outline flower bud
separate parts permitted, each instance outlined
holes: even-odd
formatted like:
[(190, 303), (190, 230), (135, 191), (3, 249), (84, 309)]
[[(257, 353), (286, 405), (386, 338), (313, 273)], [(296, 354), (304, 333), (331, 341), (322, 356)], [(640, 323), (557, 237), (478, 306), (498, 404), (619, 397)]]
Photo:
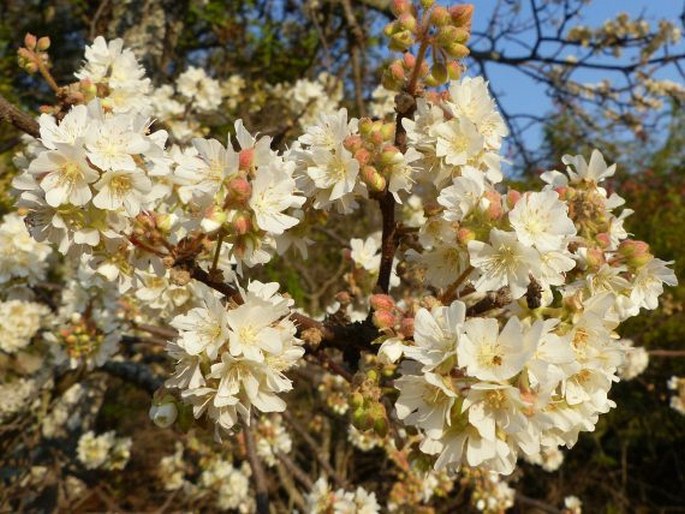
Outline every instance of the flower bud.
[(395, 326), (396, 321), (396, 317), (390, 311), (382, 310), (376, 310), (373, 314), (372, 318), (374, 325), (380, 330), (389, 329)]
[(26, 33), (24, 40), (24, 45), (27, 49), (32, 51), (36, 49), (37, 41), (37, 37), (34, 35), (30, 33)]
[(205, 233), (210, 233), (217, 231), (228, 219), (225, 211), (217, 206), (212, 206), (205, 210), (203, 219), (201, 221), (201, 227)]
[(373, 425), (373, 420), (366, 410), (361, 408), (356, 410), (355, 410), (352, 416), (352, 422), (355, 427), (360, 430), (363, 431), (369, 430)]
[(595, 236), (595, 240), (599, 243), (600, 247), (604, 249), (608, 248), (611, 244), (611, 238), (609, 234), (607, 233), (599, 233)]
[(465, 44), (468, 40), (470, 35), (465, 29), (452, 26), (446, 26), (440, 28), (436, 39), (438, 44), (443, 47), (446, 47), (455, 43)]
[(361, 174), (364, 181), (371, 190), (379, 192), (385, 190), (387, 183), (385, 178), (372, 166), (366, 166), (362, 167)]
[(449, 10), (450, 14), (453, 22), (456, 26), (470, 28), (471, 26), (474, 8), (473, 4), (462, 4), (453, 6)]
[(426, 10), (433, 6), (435, 2), (435, 0), (421, 0), (420, 3), (421, 7), (425, 10)]
[(383, 140), (386, 141), (393, 141), (395, 136), (395, 124), (392, 122), (386, 123), (382, 125), (380, 132)]
[(444, 47), (443, 47), (446, 53), (452, 57), (457, 59), (461, 59), (469, 55), (470, 52), (468, 48), (462, 44), (458, 43), (453, 43), (449, 45)]
[(343, 142), (344, 147), (348, 150), (353, 153), (362, 148), (363, 144), (362, 138), (357, 134), (353, 134), (346, 137)]
[(226, 200), (226, 205), (245, 205), (250, 199), (252, 191), (252, 187), (249, 181), (242, 177), (238, 177), (229, 181), (228, 186), (228, 192)]
[(411, 4), (410, 0), (393, 0), (390, 7), (391, 11), (395, 16), (399, 16), (405, 13), (410, 12)]
[(360, 410), (364, 403), (364, 397), (360, 392), (356, 391), (350, 395), (348, 402), (351, 409), (355, 411)]
[(502, 208), (501, 196), (496, 190), (490, 190), (486, 191), (484, 200), (487, 200), (487, 205), (485, 206), (488, 217), (493, 220), (499, 219), (503, 215)]
[(44, 36), (40, 38), (39, 38), (36, 46), (37, 50), (43, 52), (49, 49), (51, 42), (49, 37), (45, 36)]
[(251, 168), (253, 163), (254, 157), (254, 148), (249, 148), (240, 151), (239, 156), (239, 165), (240, 169), (247, 170)]
[(437, 27), (443, 27), (451, 22), (451, 17), (449, 11), (445, 8), (441, 6), (437, 6), (431, 11), (430, 18), (430, 22)]
[(416, 57), (412, 54), (408, 52), (404, 54), (403, 55), (401, 63), (407, 71), (412, 71), (416, 64)]
[(380, 310), (391, 311), (395, 308), (395, 304), (394, 300), (391, 296), (384, 294), (375, 294), (370, 297), (370, 303), (371, 307), (375, 310)]
[(174, 423), (178, 415), (178, 410), (174, 401), (172, 400), (166, 400), (159, 404), (154, 404), (150, 407), (149, 414), (150, 419), (160, 428), (167, 428)]
[(364, 138), (368, 138), (373, 131), (374, 127), (374, 122), (370, 118), (366, 117), (360, 119), (358, 123), (358, 128), (360, 135)]
[(522, 195), (519, 191), (512, 189), (508, 189), (506, 196), (506, 204), (509, 209), (513, 209), (517, 202), (521, 199)]
[(400, 83), (406, 80), (406, 73), (401, 61), (398, 60), (390, 64), (388, 68), (389, 73), (392, 77), (392, 79)]
[(649, 245), (643, 241), (633, 240), (628, 239), (620, 243), (618, 250), (618, 254), (625, 258), (628, 265), (635, 268), (641, 267), (650, 262), (653, 258), (649, 251)]
[(239, 235), (243, 235), (250, 231), (252, 227), (251, 218), (249, 214), (245, 213), (238, 213), (232, 221), (232, 225), (235, 233)]
[(398, 21), (392, 21), (385, 26), (383, 30), (384, 35), (389, 38), (394, 34), (400, 30), (399, 26), (397, 22)]
[(396, 33), (391, 36), (389, 44), (389, 49), (397, 51), (404, 51), (410, 48), (414, 42), (414, 36), (410, 31), (406, 30), (401, 31)]
[(381, 168), (385, 168), (394, 166), (403, 161), (403, 155), (398, 148), (392, 145), (387, 145), (383, 150), (380, 155), (379, 164)]
[(355, 152), (354, 155), (355, 160), (357, 160), (361, 166), (363, 166), (368, 165), (371, 159), (371, 155), (369, 151), (364, 148), (361, 148)]
[(409, 30), (410, 32), (415, 33), (417, 28), (417, 22), (416, 18), (409, 13), (404, 13), (398, 18), (397, 22), (400, 27), (405, 30)]

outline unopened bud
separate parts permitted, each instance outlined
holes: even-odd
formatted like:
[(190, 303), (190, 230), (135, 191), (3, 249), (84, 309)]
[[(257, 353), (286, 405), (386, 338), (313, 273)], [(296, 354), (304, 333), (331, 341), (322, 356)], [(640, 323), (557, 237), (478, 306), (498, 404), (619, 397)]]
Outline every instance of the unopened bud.
[(397, 22), (400, 27), (405, 30), (409, 30), (410, 32), (415, 33), (417, 26), (417, 22), (416, 18), (409, 13), (404, 13), (398, 18)]
[(464, 44), (468, 41), (470, 35), (468, 31), (462, 28), (456, 27), (450, 25), (450, 26), (441, 27), (436, 38), (439, 45), (443, 47), (449, 46), (455, 43)]
[(359, 410), (363, 405), (364, 401), (364, 397), (360, 392), (356, 391), (351, 394), (348, 401), (350, 408), (355, 411)]
[(414, 37), (412, 33), (408, 30), (403, 30), (396, 33), (391, 36), (389, 44), (389, 49), (397, 51), (404, 51), (410, 48), (414, 41)]
[(653, 257), (649, 251), (650, 249), (648, 244), (642, 241), (628, 239), (620, 243), (618, 250), (619, 255), (625, 258), (628, 265), (635, 268), (642, 267), (653, 259)]
[(490, 190), (485, 193), (485, 200), (487, 200), (486, 211), (489, 218), (493, 220), (498, 219), (502, 216), (502, 207), (501, 196), (496, 190)]
[(391, 311), (395, 308), (395, 304), (394, 300), (391, 296), (384, 294), (375, 294), (370, 297), (370, 303), (371, 307), (375, 310), (382, 310)]
[(380, 132), (381, 136), (384, 141), (393, 141), (395, 136), (395, 124), (392, 122), (388, 123), (384, 123), (381, 128)]
[(361, 431), (365, 431), (370, 429), (373, 425), (373, 420), (371, 416), (362, 408), (355, 410), (352, 416), (352, 421), (354, 426)]
[(370, 118), (366, 117), (360, 119), (358, 123), (358, 128), (359, 132), (363, 138), (368, 138), (374, 129), (374, 122)]
[(362, 148), (363, 142), (361, 136), (357, 134), (353, 134), (346, 137), (343, 142), (344, 147), (348, 150), (353, 153)]
[(363, 148), (361, 148), (354, 153), (354, 158), (358, 161), (361, 166), (365, 166), (369, 163), (371, 159), (371, 155), (369, 151)]
[(391, 11), (395, 16), (399, 16), (405, 13), (410, 12), (411, 4), (410, 0), (393, 0), (391, 4)]
[(240, 151), (239, 156), (239, 163), (240, 169), (247, 170), (251, 168), (253, 163), (254, 157), (254, 148), (249, 148)]
[(36, 47), (38, 51), (42, 51), (43, 52), (49, 49), (51, 42), (49, 37), (45, 36), (42, 37), (38, 39)]
[(165, 401), (159, 404), (154, 404), (150, 407), (149, 414), (150, 419), (160, 428), (167, 428), (174, 423), (178, 415), (178, 410), (174, 401)]
[(406, 78), (406, 73), (401, 61), (398, 60), (390, 64), (388, 71), (394, 81), (403, 82)]
[(431, 11), (430, 18), (430, 22), (437, 27), (442, 27), (446, 25), (451, 22), (451, 17), (449, 11), (445, 8), (441, 6), (437, 6)]
[(392, 312), (384, 310), (376, 310), (373, 314), (372, 318), (374, 325), (381, 330), (393, 328), (396, 322), (396, 317)]
[(512, 189), (511, 189), (507, 191), (506, 198), (506, 204), (509, 209), (512, 209), (522, 197), (522, 195), (519, 191)]
[(37, 41), (37, 37), (31, 33), (27, 33), (25, 36), (24, 41), (24, 45), (27, 49), (32, 51), (36, 49)]
[(231, 180), (228, 184), (228, 194), (226, 203), (232, 205), (245, 205), (251, 197), (252, 191), (252, 187), (249, 181), (242, 177), (238, 177)]
[(426, 10), (433, 6), (435, 2), (435, 0), (421, 0), (420, 3), (421, 7), (425, 10)]
[(220, 229), (222, 225), (226, 222), (228, 218), (226, 212), (217, 206), (212, 206), (205, 210), (204, 216), (200, 224), (204, 232), (211, 233)]
[(599, 233), (595, 236), (595, 240), (597, 241), (601, 248), (608, 248), (611, 244), (611, 238), (609, 234), (607, 233)]
[(457, 26), (461, 27), (470, 28), (471, 26), (474, 8), (473, 4), (463, 4), (461, 5), (456, 5), (450, 8), (449, 10), (453, 23)]
[(469, 55), (470, 52), (468, 48), (462, 44), (458, 43), (453, 43), (449, 45), (444, 47), (443, 47), (446, 53), (452, 57), (457, 59), (461, 59)]
[(371, 190), (379, 192), (385, 190), (387, 183), (386, 179), (372, 166), (366, 166), (362, 167), (361, 174), (364, 181)]
[(232, 221), (232, 225), (235, 233), (239, 235), (243, 235), (250, 231), (252, 227), (251, 218), (249, 214), (245, 213), (241, 213), (236, 215)]
[(379, 164), (382, 168), (386, 168), (394, 166), (403, 161), (403, 155), (398, 148), (392, 145), (387, 145), (383, 150), (380, 155)]

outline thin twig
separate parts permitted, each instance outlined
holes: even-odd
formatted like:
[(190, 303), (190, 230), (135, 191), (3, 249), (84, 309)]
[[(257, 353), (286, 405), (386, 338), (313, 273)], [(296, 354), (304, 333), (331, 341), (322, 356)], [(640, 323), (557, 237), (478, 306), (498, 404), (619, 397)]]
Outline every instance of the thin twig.
[(252, 471), (252, 475), (254, 482), (256, 497), (256, 510), (258, 514), (269, 514), (269, 501), (268, 488), (266, 478), (262, 464), (257, 454), (256, 445), (253, 432), (253, 427), (245, 427), (244, 433), (247, 455)]

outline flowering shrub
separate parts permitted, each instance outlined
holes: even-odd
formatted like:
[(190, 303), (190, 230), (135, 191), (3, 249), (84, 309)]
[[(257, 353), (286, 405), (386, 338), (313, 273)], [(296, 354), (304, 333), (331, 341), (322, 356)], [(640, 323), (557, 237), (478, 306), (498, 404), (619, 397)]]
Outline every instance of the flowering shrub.
[[(28, 396), (67, 369), (87, 371), (107, 370), (155, 391), (149, 416), (161, 427), (207, 427), (217, 440), (237, 447), (225, 455), (195, 443), (203, 471), (196, 481), (187, 480), (182, 446), (159, 465), (167, 490), (185, 488), (190, 496), (213, 490), (219, 509), (268, 512), (268, 485), (263, 466), (298, 469), (287, 455), (293, 446), (279, 413), (306, 439), (309, 430), (298, 425), (289, 410), (308, 401), (307, 384), (314, 381), (331, 410), (350, 421), (349, 438), (359, 450), (380, 449), (397, 467), (391, 486), (375, 492), (339, 479), (328, 464), (317, 481), (293, 471), (305, 493), (293, 492), (306, 512), (376, 512), (425, 507), (450, 493), (455, 472), (473, 489), (472, 504), (481, 511), (499, 512), (512, 505), (514, 492), (499, 476), (512, 474), (520, 457), (553, 470), (561, 464), (560, 446), (570, 447), (616, 404), (608, 396), (613, 382), (637, 375), (645, 366), (627, 357), (637, 352), (616, 335), (620, 323), (646, 309), (655, 309), (664, 286), (677, 284), (669, 263), (653, 256), (647, 243), (630, 238), (622, 223), (631, 212), (603, 183), (616, 172), (599, 153), (563, 156), (564, 170), (544, 172), (540, 190), (521, 191), (503, 186), (501, 145), (508, 131), (482, 77), (466, 77), (460, 60), (467, 55), (473, 6), (414, 5), (398, 0), (392, 5), (397, 18), (386, 27), (391, 49), (404, 53), (385, 70), (382, 86), (395, 93), (395, 120), (350, 117), (346, 109), (321, 101), (317, 115), (284, 151), (274, 149), (272, 137), (250, 133), (239, 119), (225, 141), (194, 136), (198, 126), (176, 124), (182, 107), (175, 94), (201, 113), (213, 110), (221, 100), (221, 86), (197, 67), (183, 72), (174, 86), (153, 87), (132, 51), (99, 36), (87, 49), (77, 82), (57, 89), (59, 101), (26, 127), (35, 136), (15, 162), (22, 171), (12, 182), (30, 239), (13, 213), (0, 224), (0, 314), (3, 354), (51, 355), (43, 366), (21, 365), (0, 387), (13, 387), (19, 402), (2, 404), (2, 417), (18, 412)], [(306, 260), (313, 231), (326, 212), (353, 217), (368, 203), (379, 205), (381, 235), (350, 239), (352, 268), (324, 319), (300, 310), (281, 283), (256, 280), (261, 264)], [(129, 458), (131, 441), (89, 431), (80, 437), (75, 450), (84, 469), (122, 469)], [(123, 348), (124, 335), (146, 333), (165, 341), (165, 355), (176, 364), (162, 385)], [(47, 40), (27, 37), (20, 55), (25, 69), (50, 77)], [(50, 272), (58, 283), (52, 302), (43, 301), (41, 285)], [(68, 406), (65, 411), (53, 425), (68, 425)], [(567, 511), (580, 511), (578, 500), (567, 500)]]

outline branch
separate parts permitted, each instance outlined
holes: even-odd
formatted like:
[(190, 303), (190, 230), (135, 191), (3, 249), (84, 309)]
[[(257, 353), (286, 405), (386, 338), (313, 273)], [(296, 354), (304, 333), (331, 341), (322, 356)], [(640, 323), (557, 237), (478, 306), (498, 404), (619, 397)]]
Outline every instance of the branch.
[(36, 138), (40, 138), (40, 127), (38, 122), (29, 115), (16, 107), (0, 94), (0, 119), (12, 125), (19, 130)]
[(269, 498), (265, 473), (260, 460), (257, 454), (256, 445), (252, 431), (252, 427), (247, 426), (244, 431), (247, 456), (252, 470), (252, 474), (254, 481), (256, 496), (256, 508), (257, 514), (269, 514)]
[(134, 384), (146, 391), (151, 395), (163, 385), (163, 380), (153, 374), (147, 366), (133, 362), (108, 361), (100, 368), (104, 371), (123, 380)]

